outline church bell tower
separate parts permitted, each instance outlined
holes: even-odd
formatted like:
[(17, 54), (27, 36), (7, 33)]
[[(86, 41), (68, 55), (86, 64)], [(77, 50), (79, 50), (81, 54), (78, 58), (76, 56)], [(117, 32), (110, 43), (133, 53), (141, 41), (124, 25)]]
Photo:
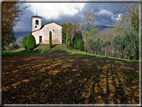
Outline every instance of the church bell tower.
[(41, 21), (42, 17), (38, 16), (32, 16), (32, 31), (33, 31), (37, 30), (41, 28)]

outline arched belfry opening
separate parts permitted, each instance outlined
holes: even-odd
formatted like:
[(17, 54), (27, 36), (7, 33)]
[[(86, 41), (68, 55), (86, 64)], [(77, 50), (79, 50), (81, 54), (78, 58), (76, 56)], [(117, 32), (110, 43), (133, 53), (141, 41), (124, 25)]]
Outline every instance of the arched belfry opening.
[(36, 25), (39, 25), (39, 21), (37, 19), (35, 22)]

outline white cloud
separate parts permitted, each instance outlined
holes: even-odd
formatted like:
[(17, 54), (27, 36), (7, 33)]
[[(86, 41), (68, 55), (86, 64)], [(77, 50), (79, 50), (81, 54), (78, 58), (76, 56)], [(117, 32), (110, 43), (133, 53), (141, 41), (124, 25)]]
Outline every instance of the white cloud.
[(124, 14), (120, 13), (115, 15), (114, 16), (116, 20), (116, 21), (121, 20), (121, 16)]
[(56, 19), (58, 18), (60, 14), (69, 15), (73, 15), (77, 13), (78, 13), (79, 10), (82, 10), (83, 6), (84, 8), (85, 3), (30, 3), (31, 5), (31, 9), (35, 14), (35, 16), (37, 11), (38, 11), (38, 15), (43, 17), (47, 19), (52, 19), (50, 18), (55, 19)]
[(105, 18), (106, 16), (111, 18), (113, 21), (117, 21), (121, 19), (121, 17), (123, 14), (122, 13), (114, 14), (111, 12), (107, 10), (102, 9), (98, 12), (95, 12), (94, 15), (96, 15), (100, 17), (101, 16)]

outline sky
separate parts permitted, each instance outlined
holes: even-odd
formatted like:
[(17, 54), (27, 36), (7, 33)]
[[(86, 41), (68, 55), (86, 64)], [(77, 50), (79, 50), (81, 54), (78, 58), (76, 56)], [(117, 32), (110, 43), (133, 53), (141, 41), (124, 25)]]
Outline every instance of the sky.
[(115, 22), (117, 22), (123, 14), (122, 9), (121, 10), (122, 3), (84, 3), (86, 2), (78, 3), (65, 3), (67, 2), (62, 3), (58, 3), (52, 2), (54, 3), (41, 2), (35, 3), (37, 2), (28, 3), (30, 2), (26, 2), (22, 4), (20, 8), (22, 9), (25, 6), (30, 5), (30, 8), (23, 10), (23, 15), (20, 16), (20, 22), (18, 22), (14, 28), (13, 28), (15, 32), (23, 32), (32, 31), (32, 22), (31, 17), (37, 14), (37, 15), (42, 17), (42, 25), (53, 21), (61, 25), (64, 23), (68, 23), (70, 20), (70, 22), (74, 20), (78, 21), (80, 23), (83, 19), (84, 21), (84, 17), (83, 15), (84, 11), (89, 11), (93, 12), (95, 17), (96, 17), (96, 25), (113, 26)]

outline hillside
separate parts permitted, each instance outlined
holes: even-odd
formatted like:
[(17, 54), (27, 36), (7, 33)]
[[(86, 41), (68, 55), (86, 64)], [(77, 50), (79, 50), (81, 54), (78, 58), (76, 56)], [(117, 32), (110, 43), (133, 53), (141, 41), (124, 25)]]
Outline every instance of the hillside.
[(13, 50), (3, 51), (2, 54), (4, 56), (12, 56), (27, 55), (36, 55), (40, 54), (43, 55), (41, 54), (46, 55), (44, 54), (49, 55), (58, 55), (73, 56), (83, 57), (90, 58), (95, 58), (99, 59), (97, 58), (104, 60), (113, 60), (120, 61), (128, 63), (132, 63), (139, 64), (139, 61), (137, 60), (130, 60), (118, 58), (111, 57), (107, 57), (105, 56), (92, 54), (80, 51), (79, 51), (72, 49), (67, 49), (66, 46), (61, 44), (57, 45), (52, 45), (54, 46), (50, 49), (48, 44), (38, 44), (36, 48), (33, 50), (31, 51), (23, 49), (25, 48), (16, 49), (18, 50)]

